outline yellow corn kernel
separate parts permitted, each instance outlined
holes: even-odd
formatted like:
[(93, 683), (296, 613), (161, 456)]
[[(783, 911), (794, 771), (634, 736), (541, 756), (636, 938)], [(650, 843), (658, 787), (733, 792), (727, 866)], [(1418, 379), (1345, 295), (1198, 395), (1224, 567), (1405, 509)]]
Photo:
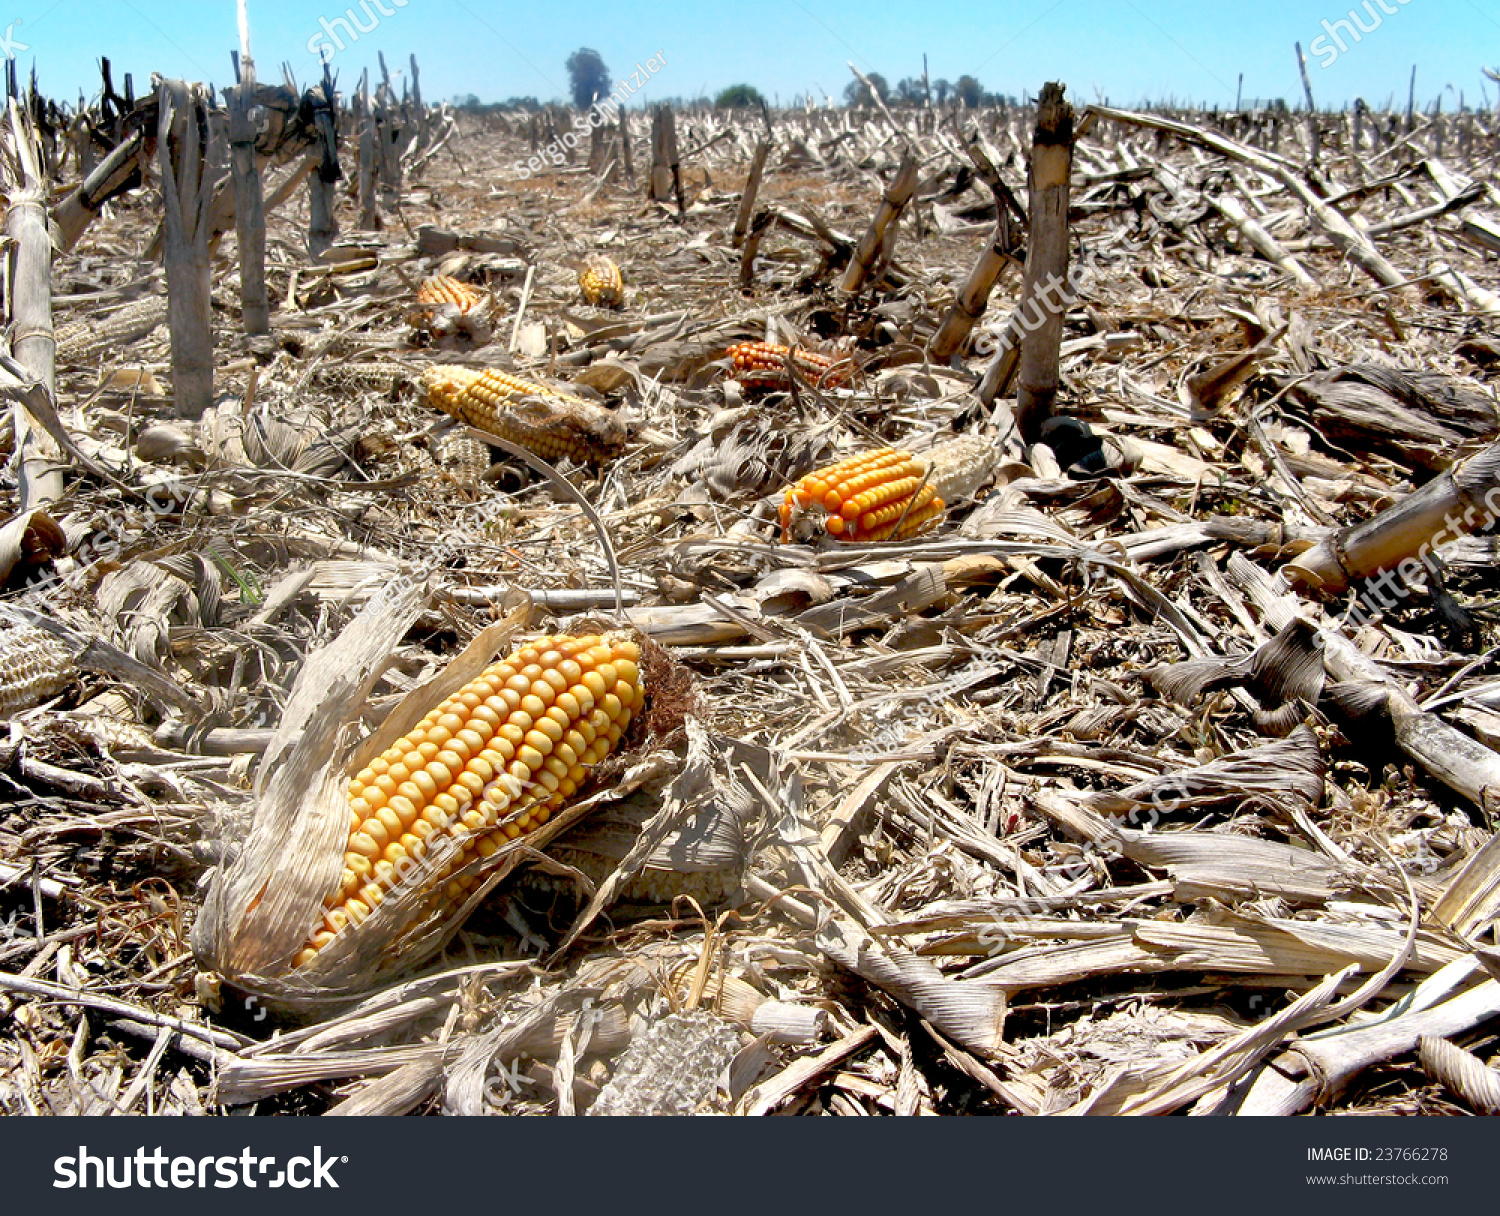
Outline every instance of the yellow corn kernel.
[(578, 280), (586, 302), (599, 307), (618, 308), (624, 304), (624, 288), (623, 277), (617, 264), (603, 254), (592, 254), (586, 259)]
[(787, 490), (779, 512), (783, 542), (791, 542), (793, 521), (800, 513), (824, 512), (823, 527), (828, 534), (844, 541), (861, 542), (908, 538), (935, 524), (945, 507), (932, 483), (927, 464), (909, 453), (886, 448), (864, 453), (808, 474)]
[[(423, 859), (435, 873), (426, 880), (436, 890), (458, 889), (462, 899), (476, 883), (451, 877), (474, 858), (491, 856), (505, 839), (517, 839), (548, 820), (556, 807), (585, 783), (589, 768), (609, 754), (644, 704), (639, 645), (623, 633), (579, 636), (544, 637), (489, 669), (436, 707), (411, 733), (350, 780), (350, 824), (339, 887), (325, 902), (328, 909), (324, 925), (297, 956), (296, 966), (306, 965), (343, 926), (360, 924), (401, 883), (419, 880)], [(525, 690), (513, 708), (496, 693), (513, 687)], [(372, 799), (381, 782), (391, 783), (391, 792)]]
[(565, 457), (581, 462), (601, 463), (615, 455), (626, 444), (626, 430), (612, 411), (567, 392), (494, 369), (481, 370), (437, 365), (426, 370), (420, 379), (429, 405), (453, 416), (475, 428), (525, 448), (552, 462)]
[(474, 287), (451, 277), (438, 275), (429, 277), (417, 289), (416, 299), (419, 304), (453, 304), (462, 312), (466, 313), (480, 305), (485, 299), (484, 295)]
[(783, 345), (758, 342), (743, 342), (730, 346), (725, 354), (732, 360), (736, 378), (747, 388), (765, 389), (789, 387), (791, 381), (787, 369), (788, 361), (808, 381), (820, 387), (836, 387), (847, 383), (853, 369), (850, 360)]

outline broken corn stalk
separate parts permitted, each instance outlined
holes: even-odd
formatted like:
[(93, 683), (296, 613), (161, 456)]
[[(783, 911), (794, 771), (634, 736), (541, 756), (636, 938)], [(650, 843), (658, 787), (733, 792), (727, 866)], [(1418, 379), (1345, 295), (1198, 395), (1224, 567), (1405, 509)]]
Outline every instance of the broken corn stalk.
[(622, 274), (617, 264), (605, 255), (591, 254), (585, 261), (578, 280), (583, 295), (587, 303), (600, 307), (617, 308), (624, 305), (624, 287)]
[(838, 387), (849, 380), (853, 367), (849, 358), (839, 358), (783, 345), (758, 342), (744, 342), (730, 346), (725, 353), (732, 361), (736, 376), (746, 388), (769, 389), (789, 387), (788, 361), (807, 380), (818, 387)]
[(644, 704), (639, 645), (622, 631), (599, 635), (542, 637), (492, 666), (433, 709), (411, 730), (349, 781), (349, 832), (339, 886), (325, 898), (323, 922), (294, 961), (294, 968), (307, 964), (346, 927), (360, 924), (396, 886), (416, 881), (431, 882), (443, 908), (459, 908), (482, 879), (476, 874), (458, 874), (470, 861), (491, 856), (505, 843), (539, 828), (586, 781), (589, 770), (610, 754)]
[(1373, 517), (1336, 530), (1282, 568), (1291, 585), (1331, 594), (1342, 592), (1352, 583), (1395, 571), (1407, 582), (1420, 576), (1432, 565), (1432, 550), (1492, 525), (1500, 515), (1500, 443), (1492, 443)]
[(809, 538), (821, 523), (821, 530), (841, 541), (854, 543), (906, 539), (935, 526), (948, 503), (971, 496), (983, 485), (1002, 458), (1002, 448), (988, 440), (965, 435), (919, 455), (889, 447), (863, 453), (807, 474), (786, 491), (779, 513), (783, 543)]

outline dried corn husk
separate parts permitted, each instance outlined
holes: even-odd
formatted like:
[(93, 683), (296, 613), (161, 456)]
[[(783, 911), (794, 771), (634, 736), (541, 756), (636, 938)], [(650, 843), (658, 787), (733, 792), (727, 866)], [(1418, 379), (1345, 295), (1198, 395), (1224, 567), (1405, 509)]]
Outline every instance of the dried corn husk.
[[(307, 659), (258, 774), (256, 811), (247, 839), (233, 862), (215, 874), (193, 935), (193, 950), (210, 986), (222, 980), (274, 1007), (296, 1012), (353, 996), (385, 978), (418, 965), (442, 947), (472, 909), (506, 873), (580, 818), (600, 795), (565, 808), (544, 826), (457, 873), (485, 877), (460, 907), (445, 910), (433, 856), (391, 888), (367, 919), (342, 931), (310, 961), (292, 970), (292, 962), (322, 916), (322, 901), (339, 880), (348, 833), (347, 778), (407, 732), (436, 703), (480, 674), (530, 610), (525, 603), (485, 630), (439, 674), (409, 693), (370, 736), (356, 743), (354, 728), (374, 681), (423, 604), (416, 586), (396, 584), (385, 594), (375, 597), (334, 642)], [(622, 780), (622, 795), (650, 774), (650, 761)]]
[[(665, 908), (680, 894), (693, 898), (705, 909), (724, 902), (738, 890), (750, 862), (749, 831), (756, 807), (751, 799), (736, 796), (735, 764), (756, 761), (757, 749), (723, 736), (709, 736), (706, 748), (690, 748), (684, 770), (664, 775), (596, 814), (557, 840), (549, 855), (580, 872), (597, 887), (612, 891), (610, 909), (615, 915)], [(560, 880), (542, 871), (531, 871), (526, 878), (528, 885), (552, 885)]]

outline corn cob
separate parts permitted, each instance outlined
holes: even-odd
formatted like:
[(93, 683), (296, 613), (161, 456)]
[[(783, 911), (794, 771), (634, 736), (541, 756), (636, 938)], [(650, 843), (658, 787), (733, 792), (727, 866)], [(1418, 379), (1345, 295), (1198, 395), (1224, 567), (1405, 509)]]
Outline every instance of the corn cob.
[(399, 364), (383, 362), (345, 362), (321, 365), (312, 373), (315, 383), (341, 389), (371, 391), (390, 396), (411, 383), (411, 374), (407, 368)]
[(483, 303), (485, 296), (472, 286), (449, 276), (439, 275), (427, 278), (417, 290), (416, 299), (418, 303), (431, 305), (447, 303), (456, 306), (460, 312), (466, 313)]
[(404, 351), (410, 347), (408, 331), (393, 329), (355, 331), (341, 331), (317, 348), (317, 355), (327, 358), (353, 358), (376, 352), (375, 358), (390, 358), (394, 352)]
[(821, 514), (824, 531), (844, 542), (864, 542), (909, 538), (935, 525), (948, 503), (973, 496), (1003, 457), (1003, 448), (987, 440), (968, 436), (952, 440), (918, 456), (889, 447), (861, 454), (806, 475), (787, 490), (779, 512), (783, 543), (792, 541), (802, 520)]
[(945, 506), (926, 479), (926, 466), (910, 453), (884, 448), (844, 460), (805, 476), (787, 491), (780, 512), (783, 542), (791, 542), (795, 508), (821, 508), (827, 513), (823, 526), (830, 535), (851, 542), (903, 539), (933, 524)]
[(150, 296), (130, 303), (103, 317), (94, 316), (59, 326), (54, 333), (57, 361), (61, 365), (80, 361), (98, 353), (123, 350), (127, 345), (142, 338), (167, 321), (167, 302), (165, 296)]
[(618, 308), (624, 305), (624, 286), (621, 271), (614, 261), (604, 255), (592, 254), (587, 258), (579, 275), (578, 281), (585, 300), (588, 304), (608, 308)]
[(146, 758), (158, 758), (165, 749), (150, 732), (133, 722), (100, 714), (91, 713), (83, 716), (53, 715), (45, 727), (47, 736), (66, 740), (81, 747), (91, 746), (102, 752), (120, 755), (116, 758), (128, 758), (133, 755)]
[(465, 368), (441, 366), (430, 368), (422, 377), (429, 404), (484, 432), (519, 445), (552, 462), (565, 456), (580, 462), (602, 463), (623, 448), (626, 436), (624, 427), (610, 411), (576, 396), (493, 369), (480, 372)]
[(490, 449), (483, 443), (473, 438), (467, 433), (454, 433), (446, 436), (435, 444), (433, 453), (436, 465), (460, 484), (470, 484), (478, 482), (491, 466)]
[(708, 1010), (695, 1009), (667, 1015), (634, 1039), (615, 1064), (612, 1076), (588, 1111), (588, 1115), (690, 1115), (710, 1106), (719, 1092), (720, 1080), (742, 1044), (734, 1026)]
[(838, 358), (784, 345), (754, 342), (743, 342), (730, 346), (725, 354), (733, 361), (736, 376), (746, 388), (769, 389), (788, 387), (790, 383), (786, 366), (789, 356), (794, 367), (808, 380), (820, 387), (836, 387), (847, 382), (852, 372), (852, 364), (848, 358)]
[(339, 888), (325, 900), (325, 920), (293, 962), (298, 967), (310, 961), (346, 925), (361, 923), (388, 893), (431, 855), (439, 866), (435, 879), (444, 907), (458, 907), (480, 881), (476, 875), (454, 877), (471, 860), (491, 856), (506, 842), (539, 828), (585, 782), (589, 768), (608, 756), (644, 703), (637, 642), (618, 632), (604, 635), (542, 637), (490, 668), (430, 712), (415, 728), (352, 779), (349, 786), (350, 831)]
[(32, 707), (61, 692), (77, 677), (78, 669), (70, 652), (50, 634), (29, 625), (19, 625), (0, 633), (0, 716), (7, 716)]

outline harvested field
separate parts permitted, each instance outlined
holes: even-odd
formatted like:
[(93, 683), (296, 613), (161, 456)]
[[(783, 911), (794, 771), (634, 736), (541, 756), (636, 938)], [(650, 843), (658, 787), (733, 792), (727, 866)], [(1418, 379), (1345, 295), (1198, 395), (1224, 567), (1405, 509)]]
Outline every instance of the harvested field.
[[(7, 396), (0, 784), (0, 1112), (979, 1114), (1493, 1113), (1500, 861), (1495, 517), (1500, 223), (1494, 115), (1302, 114), (1129, 111), (1066, 101), (978, 110), (675, 111), (675, 166), (640, 113), (529, 178), (514, 170), (575, 117), (563, 109), (482, 119), (425, 108), (381, 177), (350, 110), (337, 112), (344, 182), (320, 184), (318, 120), (264, 160), (266, 333), (247, 334), (239, 241), (191, 186), (194, 97), (163, 90), (138, 129), (188, 205), (175, 223), (154, 183), (117, 194), (42, 271), (55, 331), (55, 394), (21, 323), (0, 372)], [(536, 636), (635, 633), (646, 702), (568, 808), (474, 860), (458, 905), (398, 924), (395, 896), (339, 923), (329, 957), (292, 965), (337, 885), (357, 745), (385, 722), (387, 744), (487, 663)], [(947, 475), (930, 452), (966, 436), (974, 472), (924, 530), (898, 505), (891, 539), (841, 541), (826, 531), (820, 490), (783, 518), (787, 489), (832, 462), (886, 446), (913, 452), (922, 487)], [(166, 279), (196, 248), (208, 267), (212, 363), (192, 365), (193, 322)], [(16, 247), (26, 131), (13, 113), (5, 167)], [(30, 183), (49, 197), (80, 175), (61, 140)], [(735, 367), (740, 342), (787, 348)]]

